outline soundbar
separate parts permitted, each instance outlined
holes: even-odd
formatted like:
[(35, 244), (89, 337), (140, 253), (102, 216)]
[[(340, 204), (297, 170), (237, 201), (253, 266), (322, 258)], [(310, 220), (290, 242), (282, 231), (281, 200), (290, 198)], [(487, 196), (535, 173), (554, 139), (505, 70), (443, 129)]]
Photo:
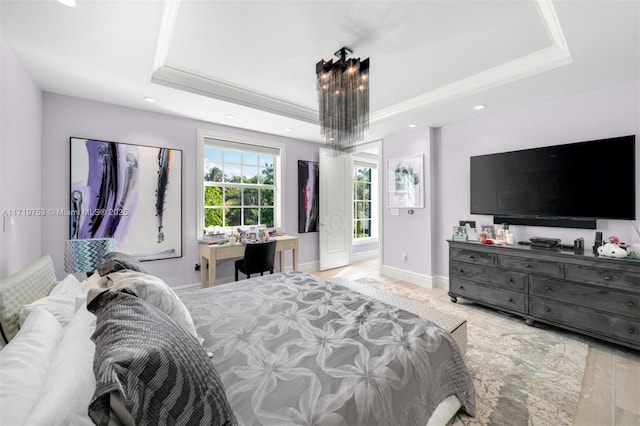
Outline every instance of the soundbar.
[(495, 215), (493, 220), (494, 224), (526, 225), (533, 226), (560, 227), (569, 228), (592, 229), (596, 229), (596, 218), (582, 218), (560, 217), (521, 216)]
[(544, 248), (559, 248), (561, 245), (561, 241), (560, 239), (541, 237), (530, 237), (531, 247)]

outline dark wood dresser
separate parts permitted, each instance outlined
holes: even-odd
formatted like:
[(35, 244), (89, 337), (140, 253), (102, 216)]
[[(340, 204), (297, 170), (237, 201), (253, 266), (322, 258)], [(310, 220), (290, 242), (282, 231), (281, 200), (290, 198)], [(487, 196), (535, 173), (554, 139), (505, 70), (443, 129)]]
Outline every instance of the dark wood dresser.
[(569, 251), (552, 251), (521, 246), (488, 245), (471, 242), (449, 241), (449, 295), (454, 303), (459, 297), (504, 311), (522, 316), (530, 326), (539, 321), (635, 349), (640, 349), (640, 261), (636, 260), (597, 257), (586, 251), (582, 254)]

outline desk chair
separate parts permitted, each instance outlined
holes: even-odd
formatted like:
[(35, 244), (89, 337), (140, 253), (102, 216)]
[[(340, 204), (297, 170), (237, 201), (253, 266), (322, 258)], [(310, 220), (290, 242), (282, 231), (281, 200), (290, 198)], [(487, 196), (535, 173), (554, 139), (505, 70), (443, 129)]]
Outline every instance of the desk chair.
[(249, 279), (251, 274), (258, 273), (258, 271), (262, 277), (265, 271), (269, 271), (273, 275), (276, 247), (276, 241), (271, 241), (264, 243), (252, 243), (246, 244), (244, 258), (236, 261), (235, 264), (235, 281), (238, 281), (238, 271), (240, 271), (245, 274), (246, 274)]

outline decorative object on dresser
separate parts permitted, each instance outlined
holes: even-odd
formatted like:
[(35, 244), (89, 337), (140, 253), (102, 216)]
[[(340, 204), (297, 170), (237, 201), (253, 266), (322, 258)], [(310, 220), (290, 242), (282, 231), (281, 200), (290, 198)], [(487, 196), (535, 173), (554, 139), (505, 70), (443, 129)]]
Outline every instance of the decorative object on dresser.
[(491, 240), (495, 238), (496, 234), (494, 225), (482, 225), (481, 228), (481, 232), (486, 234), (486, 238)]
[(467, 239), (466, 228), (463, 226), (453, 226), (453, 240), (458, 241), (466, 241)]
[(460, 297), (494, 308), (521, 316), (531, 325), (538, 321), (636, 349), (640, 348), (640, 262), (632, 259), (609, 259), (573, 252), (537, 251), (525, 246), (506, 247), (465, 242), (449, 241), (449, 296), (454, 303)]

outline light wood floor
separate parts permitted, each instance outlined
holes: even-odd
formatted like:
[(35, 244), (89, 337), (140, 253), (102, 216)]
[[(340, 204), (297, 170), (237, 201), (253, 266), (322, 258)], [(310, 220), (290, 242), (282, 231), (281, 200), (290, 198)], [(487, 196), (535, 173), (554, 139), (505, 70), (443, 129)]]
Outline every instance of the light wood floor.
[[(610, 425), (629, 426), (640, 426), (640, 353), (615, 345), (593, 339), (587, 338), (585, 342), (589, 344), (588, 357), (579, 401), (574, 420), (574, 425), (581, 426), (606, 426)], [(322, 278), (340, 277), (352, 280), (364, 277), (374, 277), (386, 283), (407, 287), (435, 297), (443, 295), (446, 291), (442, 289), (429, 289), (406, 282), (393, 279), (379, 275), (377, 258), (340, 268), (319, 272), (312, 273)]]

